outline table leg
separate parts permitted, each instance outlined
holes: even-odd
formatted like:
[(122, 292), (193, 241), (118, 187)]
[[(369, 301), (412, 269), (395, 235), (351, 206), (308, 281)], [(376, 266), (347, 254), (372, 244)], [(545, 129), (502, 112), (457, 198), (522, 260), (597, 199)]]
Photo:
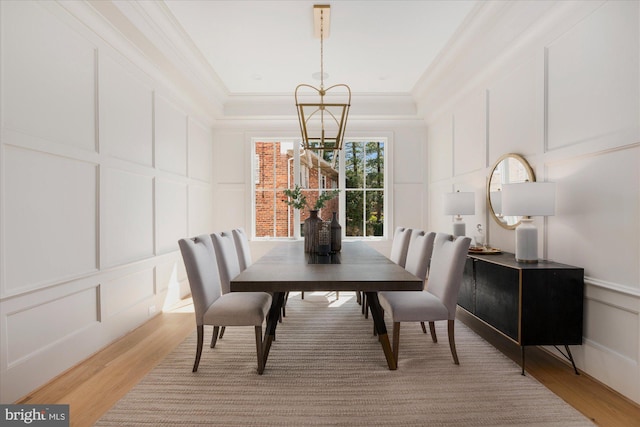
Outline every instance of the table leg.
[(397, 363), (396, 358), (391, 347), (387, 332), (382, 309), (379, 302), (377, 292), (366, 292), (366, 301), (369, 306), (377, 334), (387, 361), (388, 366), (390, 370), (397, 370)]
[(275, 334), (285, 296), (285, 292), (274, 292), (272, 299), (272, 304), (269, 311), (263, 343), (263, 359), (262, 370), (257, 373), (262, 374), (267, 361), (271, 345), (275, 338)]

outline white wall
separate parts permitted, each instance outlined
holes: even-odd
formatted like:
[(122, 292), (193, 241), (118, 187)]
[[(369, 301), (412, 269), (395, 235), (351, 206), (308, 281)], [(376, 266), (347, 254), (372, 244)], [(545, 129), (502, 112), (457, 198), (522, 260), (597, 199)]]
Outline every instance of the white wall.
[[(486, 225), (489, 244), (514, 252), (514, 232), (500, 227), (488, 216), (485, 200), (485, 184), (492, 165), (502, 154), (510, 152), (521, 154), (531, 163), (538, 180), (557, 182), (557, 207), (555, 217), (534, 219), (540, 231), (539, 257), (585, 268), (584, 344), (571, 348), (578, 367), (636, 402), (640, 402), (640, 62), (640, 2), (611, 1), (607, 2), (558, 2), (523, 34), (502, 46), (502, 54), (467, 72), (474, 75), (473, 81), (444, 77), (433, 82), (434, 86), (452, 88), (438, 99), (424, 97), (420, 100), (428, 122), (430, 229), (450, 229), (451, 219), (441, 214), (441, 194), (457, 189), (476, 192), (476, 215), (465, 217), (468, 235), (472, 236), (477, 222)], [(479, 36), (474, 51), (491, 52), (481, 44), (493, 35), (495, 23)], [(522, 13), (529, 7), (550, 7), (532, 3), (504, 9), (505, 22), (516, 8)]]
[(120, 37), (111, 32), (92, 34), (61, 6), (52, 2), (1, 2), (1, 98), (2, 143), (0, 149), (0, 271), (0, 402), (9, 404), (162, 311), (167, 295), (185, 294), (186, 274), (176, 245), (179, 238), (212, 230), (212, 135), (209, 124), (197, 110), (142, 70), (149, 65), (139, 58), (127, 58), (104, 40)]

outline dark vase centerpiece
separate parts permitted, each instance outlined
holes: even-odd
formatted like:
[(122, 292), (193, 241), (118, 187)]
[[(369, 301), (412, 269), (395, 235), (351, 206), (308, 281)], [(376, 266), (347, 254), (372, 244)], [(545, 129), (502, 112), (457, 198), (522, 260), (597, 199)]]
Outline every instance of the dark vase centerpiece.
[[(288, 205), (298, 209), (309, 208), (310, 216), (304, 222), (303, 228), (304, 240), (304, 251), (310, 253), (318, 253), (320, 240), (320, 232), (322, 221), (319, 215), (319, 211), (323, 208), (326, 202), (334, 198), (340, 192), (337, 189), (320, 193), (315, 203), (312, 207), (307, 205), (306, 197), (303, 193), (299, 185), (295, 185), (294, 189), (285, 189), (283, 192), (287, 199), (283, 201)], [(329, 250), (333, 247), (332, 243), (333, 241), (331, 233), (329, 233), (331, 240), (330, 239)], [(326, 247), (323, 247), (323, 253)]]

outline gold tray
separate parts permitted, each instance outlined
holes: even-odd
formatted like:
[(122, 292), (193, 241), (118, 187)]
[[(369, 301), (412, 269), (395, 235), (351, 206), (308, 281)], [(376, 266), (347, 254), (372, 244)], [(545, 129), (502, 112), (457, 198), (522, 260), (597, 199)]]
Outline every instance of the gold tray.
[(502, 251), (500, 249), (496, 248), (473, 247), (470, 247), (468, 251), (471, 254), (500, 254)]

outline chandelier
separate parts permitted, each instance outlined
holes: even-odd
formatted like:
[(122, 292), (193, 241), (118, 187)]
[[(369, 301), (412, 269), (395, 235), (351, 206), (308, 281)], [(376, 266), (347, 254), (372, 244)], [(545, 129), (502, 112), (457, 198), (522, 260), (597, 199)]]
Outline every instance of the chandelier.
[[(336, 84), (325, 89), (324, 82), (323, 43), (325, 35), (325, 20), (328, 32), (330, 9), (330, 5), (314, 5), (314, 25), (317, 32), (319, 26), (320, 46), (320, 88), (307, 84), (299, 84), (295, 91), (295, 98), (302, 137), (302, 142), (305, 149), (324, 150), (341, 150), (351, 99), (351, 90), (347, 84)], [(334, 90), (330, 97), (332, 102), (325, 102), (325, 97), (330, 90)]]

